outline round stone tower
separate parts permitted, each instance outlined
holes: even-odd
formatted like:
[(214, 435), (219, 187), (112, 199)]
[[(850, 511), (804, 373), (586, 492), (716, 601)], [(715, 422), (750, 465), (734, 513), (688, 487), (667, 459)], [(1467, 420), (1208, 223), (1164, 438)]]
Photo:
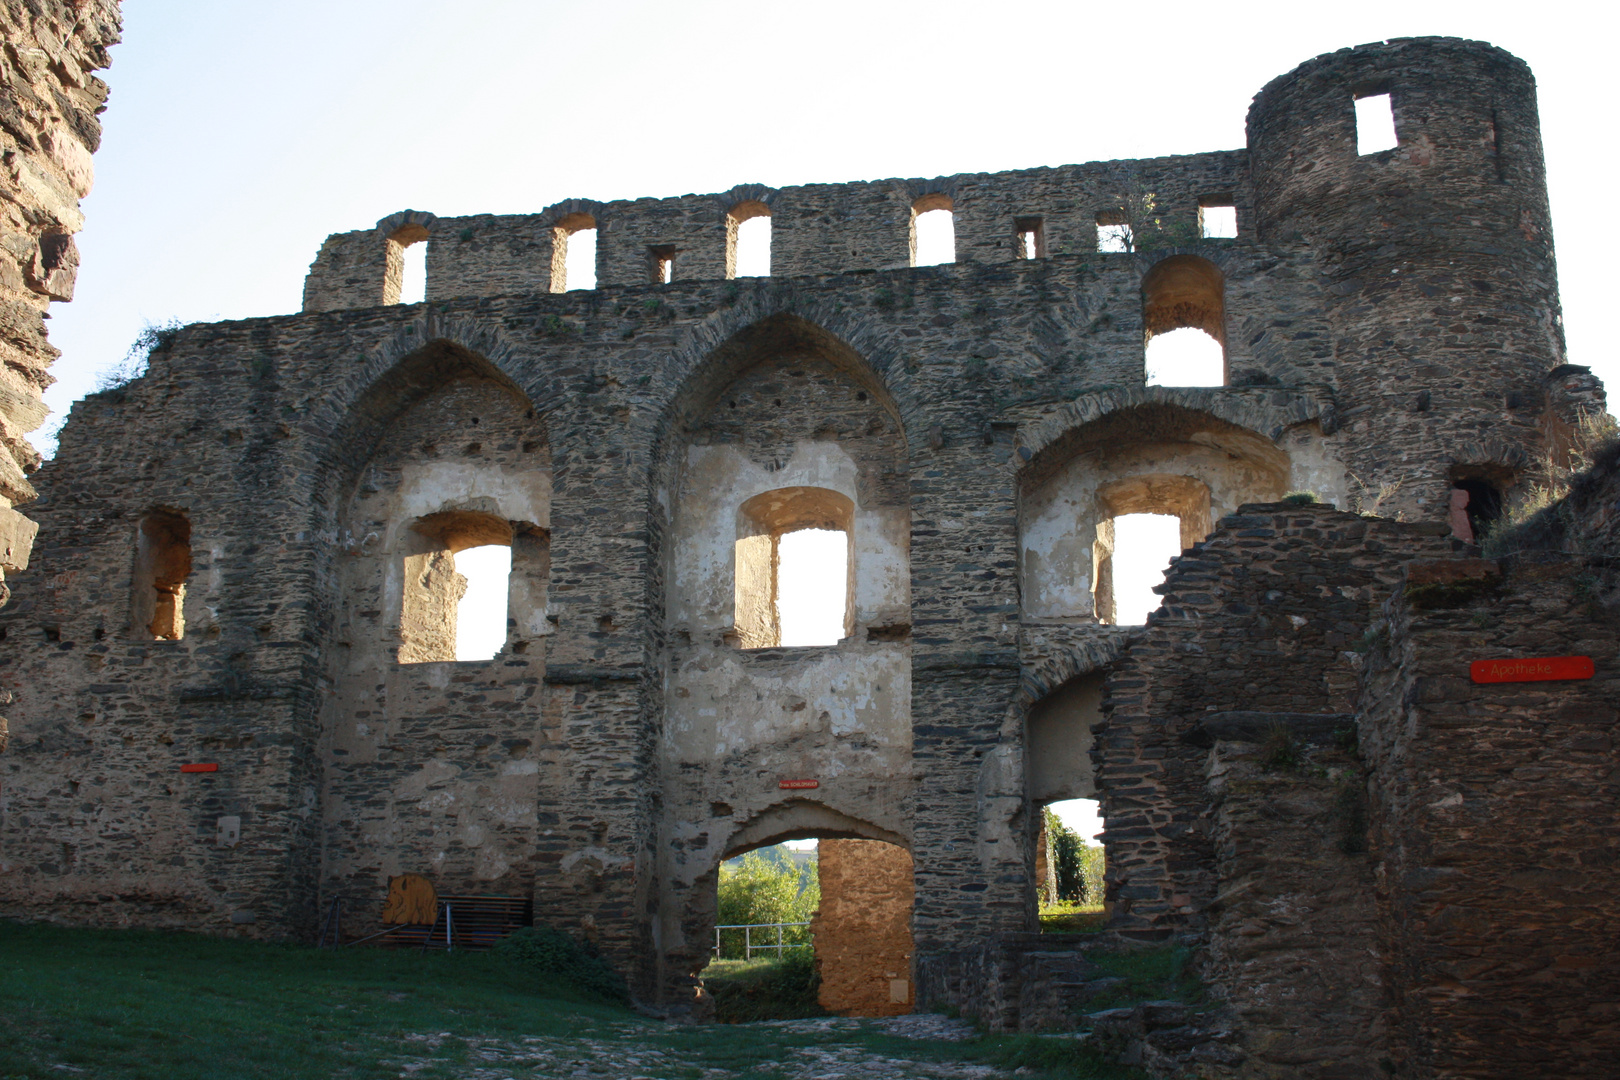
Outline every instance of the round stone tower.
[[(1565, 360), (1534, 78), (1525, 63), (1490, 44), (1449, 38), (1416, 38), (1372, 44), (1319, 56), (1271, 82), (1255, 97), (1247, 119), (1257, 237), (1263, 243), (1307, 242), (1320, 260), (1328, 313), (1336, 332), (1335, 365), (1347, 463), (1370, 501), (1385, 493), (1377, 512), (1444, 518), (1452, 484), (1468, 481), (1507, 490), (1521, 479), (1541, 444), (1543, 376)], [(1373, 153), (1358, 153), (1356, 100), (1388, 94), (1399, 145)]]

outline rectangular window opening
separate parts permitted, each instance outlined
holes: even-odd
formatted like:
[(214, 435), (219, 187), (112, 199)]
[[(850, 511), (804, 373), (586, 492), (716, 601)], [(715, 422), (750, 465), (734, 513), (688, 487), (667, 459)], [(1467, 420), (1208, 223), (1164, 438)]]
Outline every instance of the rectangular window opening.
[(1042, 809), (1036, 855), (1037, 885), (1041, 933), (1066, 933), (1097, 928), (1105, 919), (1104, 896), (1105, 852), (1098, 838), (1105, 829), (1099, 801), (1092, 799), (1069, 799), (1047, 803)]
[(466, 588), (456, 605), (455, 660), (460, 661), (486, 661), (494, 658), (506, 644), (508, 633), (508, 602), (513, 550), (509, 545), (489, 544), (462, 550), (454, 555), (454, 569), (466, 579)]
[(1228, 197), (1213, 197), (1209, 199), (1200, 201), (1199, 210), (1200, 230), (1202, 237), (1210, 239), (1234, 239), (1238, 234), (1236, 209)]
[(1036, 216), (1015, 218), (1015, 229), (1017, 240), (1017, 258), (1022, 259), (1033, 259), (1045, 257), (1046, 253), (1043, 218)]
[[(1182, 553), (1182, 524), (1178, 516), (1151, 512), (1120, 515), (1107, 522), (1108, 529), (1099, 528), (1099, 548), (1095, 557), (1099, 621), (1122, 626), (1144, 624), (1148, 615), (1159, 608), (1162, 599), (1151, 590), (1163, 581), (1170, 559)], [(1104, 611), (1104, 593), (1107, 603)]]
[(834, 645), (845, 636), (849, 534), (839, 530), (808, 528), (782, 534), (777, 543), (777, 609), (781, 646), (815, 646)]
[(566, 234), (566, 249), (563, 291), (595, 289), (596, 285), (596, 264), (597, 230), (593, 228), (583, 228)]
[(938, 206), (930, 209), (914, 210), (913, 224), (913, 267), (950, 264), (956, 262), (953, 211), (946, 206)]
[(648, 247), (649, 263), (649, 280), (655, 284), (668, 284), (672, 282), (677, 251), (673, 245), (657, 245)]
[(1098, 229), (1098, 240), (1097, 251), (1106, 253), (1130, 253), (1133, 249), (1133, 234), (1124, 210), (1107, 210), (1096, 213), (1096, 222)]
[(192, 568), (190, 522), (183, 513), (156, 510), (142, 519), (137, 532), (131, 615), (132, 628), (138, 635), (160, 640), (181, 640), (184, 636), (184, 602), (186, 583)]
[(1357, 146), (1358, 155), (1363, 156), (1398, 147), (1398, 140), (1390, 93), (1380, 92), (1356, 96), (1355, 103)]
[(735, 223), (735, 235), (731, 277), (769, 277), (771, 270), (771, 217), (764, 213), (760, 213)]
[(402, 253), (402, 271), (400, 304), (416, 304), (424, 302), (427, 282), (427, 260), (428, 242), (422, 241), (404, 246)]

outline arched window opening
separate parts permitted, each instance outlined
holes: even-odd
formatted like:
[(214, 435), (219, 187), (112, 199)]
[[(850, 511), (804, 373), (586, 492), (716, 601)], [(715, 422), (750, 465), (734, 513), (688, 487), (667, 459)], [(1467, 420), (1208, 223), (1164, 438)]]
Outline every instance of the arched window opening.
[(397, 229), (387, 240), (387, 261), (385, 271), (383, 304), (388, 305), (422, 303), (425, 299), (427, 270), (426, 265), (428, 230), (420, 224), (410, 224)]
[(1144, 378), (1148, 385), (1200, 386), (1226, 385), (1224, 276), (1214, 264), (1197, 256), (1181, 255), (1162, 260), (1143, 278), (1142, 291), (1145, 357)]
[(568, 215), (558, 221), (553, 230), (553, 250), (551, 280), (551, 292), (557, 293), (579, 289), (594, 289), (596, 285), (596, 258), (597, 224), (591, 215), (580, 212)]
[(820, 840), (794, 841), (758, 847), (723, 861), (717, 875), (715, 928), (710, 961), (702, 972), (706, 991), (715, 998), (719, 1020), (736, 1019), (727, 1015), (733, 981), (758, 979), (760, 965), (812, 964), (819, 975), (818, 1004), (830, 1014), (873, 1017), (909, 1014), (913, 1010), (911, 921), (914, 902), (914, 870), (910, 851), (899, 845), (876, 840), (824, 835)]
[(739, 536), (735, 544), (735, 599), (734, 630), (738, 646), (747, 649), (780, 646), (822, 646), (835, 644), (852, 631), (852, 545), (853, 503), (845, 496), (827, 489), (803, 487), (780, 489), (755, 496), (743, 504), (738, 515)]
[(131, 610), (131, 626), (135, 634), (161, 640), (181, 640), (184, 635), (184, 601), (186, 582), (192, 568), (190, 523), (185, 514), (177, 511), (155, 511), (143, 517), (137, 529)]
[(731, 278), (770, 275), (771, 246), (771, 221), (769, 208), (762, 202), (750, 200), (737, 204), (727, 215), (726, 277)]
[(1093, 610), (1100, 623), (1118, 625), (1141, 625), (1161, 601), (1152, 589), (1161, 583), (1170, 559), (1205, 537), (1211, 528), (1211, 502), (1209, 486), (1190, 476), (1142, 475), (1115, 482), (1099, 490), (1097, 497), (1102, 516), (1098, 522), (1093, 551)]
[[(456, 553), (497, 545), (507, 548), (503, 581), (510, 578), (510, 550), (514, 540), (512, 524), (487, 514), (468, 512), (444, 512), (419, 519), (410, 530), (403, 568), (404, 587), (401, 600), (399, 662), (403, 664), (463, 660), (459, 640), (463, 619), (462, 604), (469, 591), (469, 578), (458, 569)], [(488, 659), (504, 645), (506, 637), (506, 602), (499, 603), (499, 629), (492, 634), (486, 622), (495, 615), (487, 596), (497, 562), (489, 557), (474, 555), (471, 561), (484, 581), (465, 617), (480, 628), (468, 646), (469, 653), (486, 648), (490, 636), (498, 636), (499, 642), (489, 656), (470, 656), (466, 659)]]
[(463, 550), (454, 556), (454, 568), (466, 578), (466, 591), (457, 605), (456, 628), (456, 661), (480, 661), (493, 659), (506, 643), (508, 601), (513, 552), (510, 545), (488, 544)]
[(1096, 672), (1069, 679), (1029, 709), (1025, 729), (1026, 795), (1033, 812), (1029, 815), (1034, 853), (1034, 896), (1040, 929), (1044, 932), (1062, 932), (1096, 928), (1102, 917), (1101, 850), (1092, 848), (1102, 827), (1091, 754), (1094, 725), (1101, 722), (1103, 674)]
[(1357, 154), (1363, 156), (1395, 148), (1399, 143), (1390, 93), (1380, 88), (1368, 88), (1354, 93), (1356, 124)]
[(674, 280), (677, 249), (674, 245), (654, 245), (648, 247), (649, 281), (653, 284), (669, 284)]
[(1238, 236), (1236, 210), (1232, 196), (1228, 195), (1202, 197), (1199, 202), (1199, 223), (1201, 236), (1210, 239), (1232, 239)]
[(1044, 233), (1044, 218), (1037, 216), (1015, 217), (1016, 252), (1019, 259), (1035, 259), (1046, 256), (1046, 247)]
[(955, 263), (953, 200), (947, 195), (936, 193), (921, 197), (913, 203), (911, 219), (911, 266), (923, 266)]

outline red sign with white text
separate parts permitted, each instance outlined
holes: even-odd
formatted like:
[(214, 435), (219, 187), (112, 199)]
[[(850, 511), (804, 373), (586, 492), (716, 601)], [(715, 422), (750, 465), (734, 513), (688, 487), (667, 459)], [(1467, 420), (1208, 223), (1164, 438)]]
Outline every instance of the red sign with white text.
[(192, 773), (217, 772), (219, 767), (217, 763), (189, 763), (180, 765), (180, 771), (183, 773)]
[(1475, 683), (1489, 683), (1591, 679), (1595, 670), (1592, 658), (1581, 656), (1542, 658), (1486, 660), (1474, 661), (1470, 666), (1470, 676)]
[(779, 789), (788, 789), (792, 790), (805, 789), (815, 789), (819, 787), (819, 780), (813, 779), (784, 779), (779, 781)]

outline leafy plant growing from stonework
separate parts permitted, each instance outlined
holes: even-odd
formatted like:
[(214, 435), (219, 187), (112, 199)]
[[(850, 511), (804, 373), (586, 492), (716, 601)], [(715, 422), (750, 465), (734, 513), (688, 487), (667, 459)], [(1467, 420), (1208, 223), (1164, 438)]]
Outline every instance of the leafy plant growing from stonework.
[(1260, 759), (1265, 769), (1278, 771), (1295, 769), (1300, 763), (1301, 757), (1299, 746), (1292, 733), (1286, 726), (1280, 723), (1274, 723), (1269, 728), (1260, 748)]
[(1562, 460), (1549, 451), (1539, 464), (1540, 478), (1528, 485), (1525, 492), (1498, 521), (1488, 528), (1480, 539), (1483, 554), (1491, 558), (1499, 558), (1525, 549), (1531, 542), (1531, 520), (1541, 514), (1562, 515), (1563, 520), (1544, 522), (1552, 528), (1539, 531), (1567, 531), (1573, 521), (1562, 501), (1569, 495), (1576, 477), (1591, 468), (1603, 452), (1620, 438), (1620, 424), (1612, 414), (1599, 410), (1583, 410), (1570, 436), (1568, 449)]
[(1196, 245), (1202, 238), (1197, 225), (1182, 221), (1166, 221), (1159, 210), (1159, 198), (1137, 170), (1127, 168), (1116, 173), (1105, 201), (1112, 205), (1112, 222), (1100, 228), (1112, 230), (1110, 235), (1118, 241), (1126, 252), (1141, 252)]
[(100, 393), (123, 388), (146, 374), (152, 352), (167, 350), (184, 325), (177, 320), (170, 320), (160, 324), (146, 324), (121, 360), (98, 373), (95, 392)]

